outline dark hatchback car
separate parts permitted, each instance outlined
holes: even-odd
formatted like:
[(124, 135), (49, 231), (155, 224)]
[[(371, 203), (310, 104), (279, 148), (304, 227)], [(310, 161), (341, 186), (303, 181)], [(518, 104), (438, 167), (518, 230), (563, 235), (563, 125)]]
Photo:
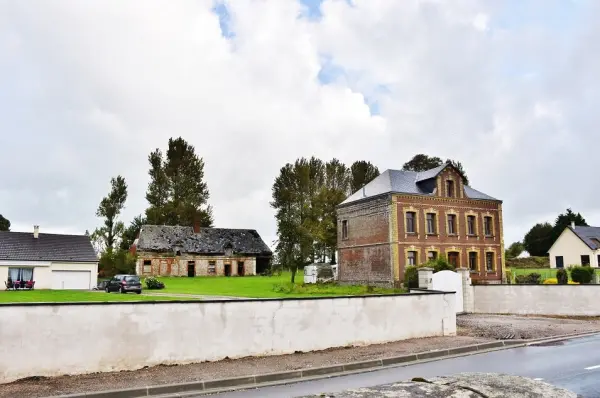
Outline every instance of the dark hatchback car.
[(134, 292), (141, 295), (142, 289), (142, 285), (139, 276), (135, 275), (116, 275), (110, 280), (109, 280), (105, 287), (105, 291), (108, 293), (113, 292), (118, 292), (123, 293)]

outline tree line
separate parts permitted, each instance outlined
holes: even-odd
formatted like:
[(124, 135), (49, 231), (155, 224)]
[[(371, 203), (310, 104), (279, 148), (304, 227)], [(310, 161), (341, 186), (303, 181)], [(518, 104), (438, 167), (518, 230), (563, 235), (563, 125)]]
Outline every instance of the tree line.
[(525, 235), (522, 241), (512, 243), (506, 251), (506, 258), (513, 258), (518, 257), (525, 250), (532, 256), (545, 257), (549, 256), (548, 251), (564, 230), (574, 222), (576, 226), (588, 226), (584, 217), (579, 213), (575, 213), (570, 208), (564, 213), (559, 214), (552, 224), (548, 222), (538, 223), (533, 226)]
[(121, 213), (125, 206), (128, 195), (128, 187), (124, 178), (120, 175), (111, 179), (109, 193), (101, 200), (95, 215), (102, 219), (102, 225), (94, 230), (90, 236), (95, 248), (100, 255), (99, 268), (100, 274), (111, 275), (118, 273), (133, 273), (135, 269), (135, 258), (128, 252), (143, 224), (172, 225), (193, 226), (196, 222), (203, 227), (212, 227), (213, 219), (211, 206), (207, 204), (209, 197), (208, 187), (204, 180), (204, 160), (196, 154), (196, 148), (180, 137), (169, 139), (166, 154), (158, 148), (148, 155), (150, 181), (146, 193), (146, 199), (149, 205), (145, 212), (135, 217), (126, 228), (120, 217)]

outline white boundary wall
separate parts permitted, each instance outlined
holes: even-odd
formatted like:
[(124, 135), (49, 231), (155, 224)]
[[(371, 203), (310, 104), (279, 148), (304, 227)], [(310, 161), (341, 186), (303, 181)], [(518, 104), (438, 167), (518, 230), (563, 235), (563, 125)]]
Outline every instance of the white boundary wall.
[(352, 345), (364, 345), (431, 336), (450, 336), (456, 334), (455, 293), (417, 293), (403, 295), (341, 298), (233, 301), (220, 302), (102, 303), (35, 305), (0, 305), (0, 384), (31, 376), (49, 376), (135, 369), (162, 364), (181, 364), (251, 356), (274, 355)]
[(473, 285), (474, 313), (518, 314), (527, 315), (559, 315), (582, 316), (600, 316), (600, 285)]

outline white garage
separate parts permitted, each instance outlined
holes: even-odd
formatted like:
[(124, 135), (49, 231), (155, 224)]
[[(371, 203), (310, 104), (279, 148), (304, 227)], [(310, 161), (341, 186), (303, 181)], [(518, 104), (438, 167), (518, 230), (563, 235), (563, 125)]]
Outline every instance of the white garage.
[(91, 271), (74, 271), (56, 270), (52, 270), (52, 289), (83, 290), (89, 290), (91, 287)]

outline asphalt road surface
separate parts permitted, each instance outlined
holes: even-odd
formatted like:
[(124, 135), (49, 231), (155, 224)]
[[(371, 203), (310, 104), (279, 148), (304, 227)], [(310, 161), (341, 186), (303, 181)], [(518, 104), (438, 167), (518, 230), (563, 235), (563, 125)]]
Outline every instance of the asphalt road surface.
[(510, 349), (408, 366), (392, 368), (371, 372), (278, 386), (210, 395), (216, 398), (237, 398), (241, 397), (272, 398), (296, 397), (302, 395), (339, 392), (345, 389), (372, 386), (408, 380), (414, 377), (429, 377), (449, 375), (464, 372), (482, 372), (503, 373), (541, 379), (551, 384), (568, 389), (586, 398), (600, 398), (600, 334), (541, 346), (533, 346)]

